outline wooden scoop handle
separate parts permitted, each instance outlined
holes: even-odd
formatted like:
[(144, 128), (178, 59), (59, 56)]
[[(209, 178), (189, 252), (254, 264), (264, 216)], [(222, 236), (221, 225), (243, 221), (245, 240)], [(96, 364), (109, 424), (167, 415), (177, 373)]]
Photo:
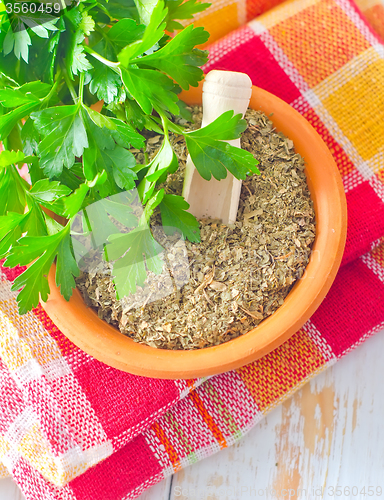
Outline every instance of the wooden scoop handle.
[(252, 92), (252, 82), (249, 76), (243, 73), (225, 71), (213, 70), (206, 77), (203, 86), (203, 112), (202, 127), (206, 126), (217, 118), (226, 111), (233, 110), (235, 114), (241, 113), (243, 117), (247, 110)]

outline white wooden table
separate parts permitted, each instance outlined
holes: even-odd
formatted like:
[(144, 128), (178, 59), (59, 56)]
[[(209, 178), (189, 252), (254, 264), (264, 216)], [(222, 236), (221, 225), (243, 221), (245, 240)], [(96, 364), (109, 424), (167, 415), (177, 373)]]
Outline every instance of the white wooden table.
[[(174, 475), (140, 496), (140, 500), (204, 500), (295, 499), (310, 500), (384, 498), (384, 330), (356, 349), (335, 365), (311, 381), (287, 401), (275, 409), (237, 444)], [(23, 496), (11, 479), (0, 480), (0, 500), (22, 500)]]

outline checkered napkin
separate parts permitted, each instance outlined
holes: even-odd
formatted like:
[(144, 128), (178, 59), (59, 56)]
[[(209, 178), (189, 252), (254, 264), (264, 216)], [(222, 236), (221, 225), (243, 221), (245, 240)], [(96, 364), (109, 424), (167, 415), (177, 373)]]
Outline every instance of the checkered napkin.
[(321, 135), (333, 154), (342, 176), (348, 202), (349, 222), (347, 243), (342, 266), (324, 302), (303, 328), (281, 346), (263, 358), (240, 369), (204, 380), (170, 381), (141, 378), (110, 368), (81, 351), (63, 336), (40, 307), (21, 317), (17, 313), (15, 297), (10, 284), (21, 269), (1, 268), (0, 297), (0, 462), (0, 474), (8, 471), (20, 486), (28, 500), (120, 500), (136, 497), (146, 489), (176, 471), (236, 442), (269, 411), (310, 379), (384, 326), (384, 45), (379, 36), (384, 30), (384, 6), (365, 0), (360, 7), (370, 19), (371, 26), (354, 3), (344, 0), (297, 0), (285, 2), (239, 28), (242, 23), (277, 3), (259, 0), (229, 2), (214, 2), (209, 12), (197, 20), (217, 37), (222, 35), (221, 28), (233, 31), (210, 46), (210, 59), (206, 69), (228, 69), (247, 72), (255, 84), (281, 97), (306, 117)]

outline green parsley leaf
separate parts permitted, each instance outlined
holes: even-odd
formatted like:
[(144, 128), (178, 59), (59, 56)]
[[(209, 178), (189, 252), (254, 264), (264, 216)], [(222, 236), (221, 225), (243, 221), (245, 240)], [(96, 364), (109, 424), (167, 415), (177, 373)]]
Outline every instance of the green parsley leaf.
[(18, 122), (24, 118), (32, 112), (36, 110), (41, 106), (41, 102), (40, 101), (36, 102), (30, 102), (23, 105), (1, 116), (0, 117), (0, 140), (6, 139), (9, 135)]
[(167, 12), (164, 8), (164, 1), (159, 0), (152, 11), (149, 23), (145, 23), (147, 26), (143, 34), (142, 39), (134, 42), (126, 46), (118, 55), (119, 60), (123, 66), (127, 67), (132, 59), (148, 51), (164, 36), (164, 32), (166, 25), (165, 19)]
[(68, 225), (54, 235), (33, 237), (27, 236), (22, 237), (16, 246), (12, 247), (6, 260), (5, 265), (9, 267), (13, 267), (18, 264), (23, 265), (27, 265), (33, 262), (24, 272), (15, 279), (12, 288), (13, 292), (22, 288), (17, 297), (19, 309), (19, 313), (23, 314), (37, 306), (40, 296), (43, 301), (46, 301), (50, 290), (47, 278), (50, 268), (57, 255), (56, 282), (65, 298), (68, 301), (75, 286), (73, 276), (79, 276), (79, 270), (73, 255), (71, 248), (71, 243)]
[(102, 173), (98, 173), (92, 181), (88, 181), (80, 185), (72, 194), (68, 196), (58, 200), (60, 206), (62, 201), (63, 209), (59, 212), (54, 212), (69, 218), (74, 217), (83, 207), (83, 205), (86, 205), (86, 196), (91, 188), (95, 186), (102, 185), (106, 180), (106, 173), (104, 170)]
[(7, 215), (0, 216), (0, 258), (4, 258), (9, 250), (10, 246), (15, 244), (17, 240), (21, 237), (22, 233), (21, 225), (25, 217), (25, 214), (16, 213), (12, 212), (8, 212)]
[(87, 14), (86, 12), (82, 12), (82, 19), (79, 25), (79, 29), (83, 32), (85, 36), (90, 36), (91, 32), (94, 31), (95, 27), (95, 23), (92, 17), (88, 15)]
[(48, 235), (53, 235), (62, 230), (64, 224), (61, 224), (58, 222), (52, 217), (45, 213), (44, 214), (47, 232)]
[(171, 79), (165, 75), (154, 70), (146, 69), (138, 69), (129, 67), (129, 69), (122, 68), (122, 79), (128, 91), (138, 103), (145, 113), (150, 115), (153, 109), (169, 110), (172, 114), (177, 114), (179, 109), (176, 103), (178, 98), (175, 92), (175, 86)]
[(17, 2), (15, 2), (13, 11), (10, 15), (11, 23), (15, 33), (21, 31), (26, 31), (28, 27), (36, 35), (41, 38), (48, 38), (49, 34), (48, 31), (57, 31), (57, 29), (54, 25), (59, 20), (56, 17), (39, 11), (37, 5), (36, 12), (31, 12), (32, 8), (22, 10), (22, 5), (20, 10), (17, 9)]
[(85, 38), (85, 34), (81, 29), (77, 29), (76, 33), (70, 33), (70, 36), (68, 44), (68, 49), (66, 55), (66, 67), (69, 75), (72, 80), (74, 80), (74, 75), (87, 71), (94, 67), (88, 61), (84, 52), (84, 48), (82, 44)]
[(125, 113), (127, 121), (134, 127), (140, 130), (144, 128), (148, 130), (153, 131), (159, 134), (164, 134), (162, 129), (155, 120), (156, 117), (152, 116), (146, 115), (142, 109), (136, 101), (127, 99), (124, 104), (125, 109)]
[(129, 190), (135, 188), (135, 179), (137, 179), (136, 173), (132, 170), (136, 163), (134, 155), (130, 152), (120, 146), (116, 146), (113, 150), (106, 149), (101, 153), (108, 170), (112, 171), (115, 182), (122, 189)]
[(206, 63), (208, 58), (208, 52), (197, 49), (193, 49), (195, 45), (205, 43), (208, 39), (210, 34), (201, 27), (195, 28), (191, 25), (180, 32), (159, 50), (153, 53), (134, 60), (132, 63), (154, 67), (164, 72), (173, 78), (183, 89), (187, 90), (191, 84), (196, 87), (203, 76), (203, 71), (198, 67)]
[(69, 229), (65, 228), (61, 231), (54, 235), (46, 236), (25, 236), (21, 238), (16, 246), (12, 246), (5, 262), (5, 266), (9, 267), (13, 267), (17, 265), (26, 265), (31, 264), (24, 272), (15, 279), (12, 290), (16, 291), (22, 288), (17, 297), (20, 315), (25, 313), (38, 305), (39, 297), (46, 302), (50, 290), (47, 277), (51, 266), (57, 253), (57, 249), (62, 239)]
[(118, 298), (131, 294), (136, 292), (136, 285), (142, 286), (147, 276), (147, 269), (157, 274), (161, 274), (163, 266), (163, 260), (160, 254), (164, 250), (153, 237), (148, 226), (139, 226), (126, 234), (112, 235), (109, 238), (110, 243), (106, 246), (106, 253), (109, 261), (115, 261), (113, 268), (114, 282)]
[(20, 87), (10, 89), (0, 90), (0, 101), (4, 107), (14, 108), (21, 105), (32, 102), (36, 103), (41, 99), (47, 96), (51, 89), (51, 85), (38, 81), (27, 83)]
[(140, 18), (144, 24), (148, 25), (150, 22), (152, 16), (155, 9), (158, 4), (158, 0), (135, 0), (135, 3), (139, 13), (140, 17)]
[(204, 127), (188, 132), (188, 135), (197, 138), (209, 136), (211, 139), (218, 140), (230, 140), (240, 138), (242, 132), (246, 129), (247, 125), (246, 121), (242, 118), (240, 114), (234, 115), (233, 111), (229, 110), (221, 115), (214, 121)]
[(115, 44), (117, 48), (122, 48), (142, 38), (145, 30), (145, 26), (141, 24), (139, 25), (132, 19), (123, 19), (118, 22), (111, 27), (107, 34), (107, 36), (111, 43)]
[(32, 203), (30, 208), (25, 217), (23, 221), (22, 228), (23, 233), (25, 233), (29, 236), (37, 236), (46, 235), (47, 233), (45, 221), (42, 210), (37, 203)]
[(84, 203), (85, 198), (89, 191), (89, 185), (86, 183), (82, 183), (71, 195), (67, 197), (62, 200), (64, 207), (60, 214), (66, 217), (70, 218), (75, 216), (81, 209)]
[(176, 19), (181, 20), (189, 19), (193, 18), (194, 14), (202, 11), (209, 7), (212, 4), (199, 2), (198, 0), (166, 0), (166, 5), (168, 12), (166, 19), (167, 23), (166, 29), (171, 32), (175, 30), (183, 29), (183, 25), (175, 21)]
[(118, 191), (117, 187), (121, 189), (131, 189), (136, 186), (134, 180), (138, 177), (132, 168), (137, 164), (133, 154), (123, 147), (117, 146), (113, 139), (115, 133), (119, 140), (121, 140), (121, 134), (127, 134), (128, 128), (121, 124), (117, 130), (117, 124), (118, 120), (110, 119), (113, 126), (116, 126), (116, 130), (111, 131), (97, 126), (89, 118), (85, 121), (89, 140), (89, 147), (84, 150), (83, 161), (85, 175), (87, 179), (93, 179), (97, 172), (107, 171), (108, 175), (108, 179), (101, 194), (103, 196), (107, 196)]
[[(91, 118), (91, 116), (87, 113), (82, 112), (83, 121), (86, 127), (87, 135), (91, 143), (92, 138), (96, 144), (93, 145), (99, 150), (108, 149), (114, 149), (115, 145), (111, 132), (111, 130), (109, 130), (105, 127), (101, 127), (96, 124)], [(88, 149), (93, 149), (93, 146), (90, 145)], [(85, 150), (84, 154), (88, 154), (88, 150)], [(87, 178), (90, 180), (94, 178), (94, 176)], [(114, 127), (117, 123), (112, 122)], [(111, 120), (110, 118), (107, 119)]]
[(83, 107), (87, 112), (94, 124), (101, 128), (105, 127), (110, 130), (115, 130), (116, 128), (116, 124), (108, 117), (84, 105), (83, 106)]
[[(22, 290), (18, 293), (17, 298), (19, 314), (24, 314), (38, 305), (40, 296), (44, 302), (47, 300), (50, 290), (47, 278), (46, 277), (54, 260), (56, 247), (52, 250), (51, 248), (40, 249), (43, 253), (41, 257), (37, 260), (15, 279), (12, 289), (14, 291)], [(43, 236), (32, 240), (27, 237), (22, 243), (29, 247), (36, 244), (38, 239), (40, 245), (47, 244)], [(7, 258), (5, 265), (12, 267), (12, 265)], [(16, 263), (20, 258), (15, 258)], [(47, 236), (46, 238), (51, 238), (54, 236)]]
[(15, 245), (18, 239), (25, 233), (29, 236), (35, 236), (46, 235), (47, 233), (45, 221), (42, 210), (36, 203), (32, 203), (28, 211), (25, 213), (8, 212), (7, 215), (0, 216), (0, 254), (1, 258), (5, 256), (11, 245)]
[(164, 189), (160, 189), (156, 194), (149, 199), (145, 206), (145, 207), (141, 220), (141, 222), (145, 222), (144, 221), (148, 224), (151, 217), (155, 209), (161, 202), (164, 197), (165, 192)]
[[(8, 212), (12, 212), (23, 213), (26, 205), (26, 195), (27, 183), (22, 179), (17, 171), (12, 165), (4, 169), (0, 169), (0, 215), (4, 215)], [(11, 158), (12, 161), (14, 158)]]
[(108, 239), (111, 235), (120, 233), (120, 230), (108, 216), (106, 209), (106, 204), (98, 201), (88, 206), (83, 210), (83, 228), (88, 232), (90, 232), (93, 244), (95, 249), (101, 247), (102, 247), (108, 243)]
[(28, 118), (25, 122), (21, 130), (20, 137), (22, 142), (23, 148), (24, 153), (28, 155), (32, 155), (37, 152), (39, 141), (40, 143), (40, 138), (38, 133), (31, 118)]
[(172, 234), (172, 228), (176, 228), (181, 231), (184, 238), (188, 238), (189, 241), (194, 242), (200, 242), (200, 238), (199, 223), (195, 217), (187, 211), (189, 207), (189, 205), (183, 197), (171, 194), (164, 195), (164, 197), (160, 205), (160, 209), (162, 221), (166, 234)]
[(64, 166), (69, 169), (75, 164), (75, 157), (81, 157), (83, 153), (84, 149), (88, 147), (88, 143), (87, 136), (83, 121), (79, 112), (80, 108), (79, 105), (70, 105), (68, 106), (60, 106), (46, 109), (39, 112), (32, 113), (31, 117), (34, 121), (35, 126), (43, 137), (43, 141), (39, 144), (38, 151), (41, 156), (40, 165), (46, 175), (50, 178), (60, 175)]
[(228, 169), (237, 179), (245, 179), (248, 173), (252, 171), (256, 171), (256, 166), (257, 161), (251, 153), (233, 146), (221, 141), (215, 141), (208, 138), (201, 138), (198, 140), (186, 138), (187, 145), (191, 158), (199, 173), (205, 180), (210, 180), (212, 176), (218, 180), (226, 178)]
[(75, 7), (71, 9), (66, 11), (63, 16), (64, 21), (66, 25), (66, 31), (73, 30), (77, 30), (79, 26), (82, 21), (82, 12), (79, 11), (82, 7), (80, 4)]
[(101, 200), (95, 203), (100, 204), (105, 211), (115, 219), (126, 227), (129, 228), (135, 228), (138, 224), (138, 220), (136, 216), (133, 212), (132, 207), (120, 201), (120, 194), (118, 194)]
[(55, 274), (56, 284), (60, 289), (61, 293), (67, 301), (71, 298), (73, 290), (76, 286), (74, 278), (79, 276), (80, 272), (76, 261), (74, 257), (71, 245), (71, 237), (68, 230), (66, 230), (57, 248), (56, 276)]
[(5, 55), (9, 54), (13, 50), (16, 57), (20, 60), (20, 56), (28, 64), (29, 51), (29, 47), (31, 44), (31, 39), (26, 29), (22, 29), (13, 33), (11, 26), (7, 33), (3, 43), (3, 50)]
[(35, 24), (35, 20), (33, 20), (30, 24), (31, 29), (35, 34), (41, 38), (48, 38), (49, 36), (48, 30), (49, 31), (58, 31), (58, 28), (52, 23), (57, 22), (58, 18), (53, 18), (51, 22), (47, 22), (43, 25), (39, 24)]
[(83, 33), (79, 30), (74, 37), (74, 43), (72, 52), (70, 54), (69, 63), (71, 72), (72, 80), (74, 75), (90, 70), (93, 66), (88, 61), (84, 52), (84, 47), (82, 46), (82, 42), (85, 38)]
[(14, 151), (3, 150), (0, 154), (0, 167), (6, 167), (13, 164), (19, 163), (23, 161), (25, 156), (23, 152), (21, 151)]
[(165, 136), (161, 147), (151, 162), (146, 167), (148, 170), (146, 175), (140, 183), (138, 187), (138, 193), (144, 204), (151, 196), (154, 190), (156, 181), (162, 176), (164, 172), (168, 171), (172, 173), (176, 171), (178, 167), (178, 161), (167, 136)]
[(22, 145), (20, 137), (20, 124), (17, 124), (12, 130), (5, 141), (4, 140), (4, 145), (8, 150), (12, 150), (16, 151), (18, 150), (22, 150)]
[[(22, 82), (27, 81), (39, 80), (53, 85), (57, 68), (62, 57), (59, 48), (59, 42), (65, 42), (65, 37), (63, 33), (61, 20), (63, 19), (61, 17), (58, 21), (59, 30), (54, 33), (50, 33), (49, 38), (39, 38), (35, 36), (31, 36), (32, 44), (30, 48), (29, 62), (25, 69), (25, 73), (22, 79)], [(53, 95), (50, 99), (54, 99), (58, 102), (57, 95)]]
[(122, 86), (122, 82), (120, 76), (108, 66), (95, 59), (93, 59), (92, 63), (95, 71), (92, 74), (92, 78), (89, 87), (90, 92), (97, 95), (98, 99), (104, 100), (106, 104), (113, 102), (120, 92)]
[(105, 9), (109, 14), (112, 19), (119, 19), (130, 18), (134, 19), (138, 21), (139, 17), (137, 9), (133, 0), (102, 0), (98, 2), (105, 8)]
[[(77, 239), (78, 229), (72, 234), (72, 240), (76, 254), (80, 258), (84, 257), (89, 251), (90, 248), (97, 250), (103, 250), (111, 235), (115, 235), (122, 232), (120, 225), (117, 225), (116, 220), (127, 229), (136, 227), (138, 223), (138, 218), (130, 205), (135, 197), (134, 191), (128, 192), (120, 193), (109, 198), (102, 199), (88, 206), (82, 211), (76, 214), (81, 217), (83, 234), (88, 240), (84, 244)], [(78, 216), (73, 220), (78, 224)], [(113, 216), (112, 220), (109, 216)]]
[(234, 111), (228, 111), (220, 116), (210, 124), (198, 130), (184, 133), (185, 140), (192, 160), (200, 175), (206, 180), (210, 180), (212, 175), (218, 180), (226, 178), (228, 169), (237, 179), (245, 179), (249, 172), (260, 173), (256, 167), (257, 161), (250, 152), (240, 149), (218, 139), (231, 140), (239, 137), (246, 126), (245, 120), (241, 120), (241, 115), (232, 116)]
[(132, 146), (135, 148), (140, 149), (144, 147), (145, 141), (144, 137), (135, 131), (131, 126), (127, 124), (122, 121), (115, 118), (110, 118), (111, 122), (116, 126), (115, 130), (112, 130), (111, 134), (114, 139), (118, 145), (124, 147), (128, 148)]
[(52, 202), (57, 199), (70, 194), (72, 189), (62, 184), (57, 181), (51, 181), (48, 179), (43, 179), (36, 182), (32, 187), (29, 192), (30, 195), (39, 202), (44, 203), (48, 202)]
[[(83, 167), (81, 163), (75, 163), (70, 170), (64, 167), (64, 168), (60, 175), (52, 178), (52, 180), (57, 181), (67, 186), (73, 191), (77, 189), (85, 180), (84, 172), (83, 171)], [(42, 175), (38, 176), (36, 171), (30, 168), (30, 173), (34, 175), (34, 184), (38, 179), (46, 178)], [(39, 167), (38, 171), (42, 174), (42, 171)]]
[(103, 197), (114, 194), (119, 190), (114, 179), (112, 170), (110, 169), (111, 165), (109, 159), (103, 155), (103, 152), (106, 148), (112, 150), (115, 146), (114, 140), (109, 133), (108, 129), (102, 129), (97, 127), (89, 118), (86, 123), (89, 141), (89, 147), (84, 150), (83, 159), (83, 163), (84, 173), (87, 180), (92, 180), (98, 173), (107, 172), (108, 177), (100, 191), (100, 195)]

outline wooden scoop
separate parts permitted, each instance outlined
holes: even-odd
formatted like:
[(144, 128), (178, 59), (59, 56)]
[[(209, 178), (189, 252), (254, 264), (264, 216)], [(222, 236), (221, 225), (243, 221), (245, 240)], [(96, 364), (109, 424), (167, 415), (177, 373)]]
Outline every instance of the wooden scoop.
[[(183, 190), (183, 196), (190, 205), (189, 211), (198, 218), (206, 218), (221, 219), (224, 224), (233, 224), (236, 220), (241, 188), (241, 181), (228, 172), (227, 177), (219, 181), (212, 177), (208, 182), (202, 178), (196, 169), (189, 155), (186, 164), (186, 169)], [(247, 74), (236, 72), (213, 70), (206, 76), (203, 86), (203, 114), (202, 127), (209, 124), (226, 111), (232, 110), (237, 114), (241, 113), (243, 117), (247, 109), (252, 92), (252, 82)], [(232, 145), (240, 148), (240, 138), (227, 142)]]

